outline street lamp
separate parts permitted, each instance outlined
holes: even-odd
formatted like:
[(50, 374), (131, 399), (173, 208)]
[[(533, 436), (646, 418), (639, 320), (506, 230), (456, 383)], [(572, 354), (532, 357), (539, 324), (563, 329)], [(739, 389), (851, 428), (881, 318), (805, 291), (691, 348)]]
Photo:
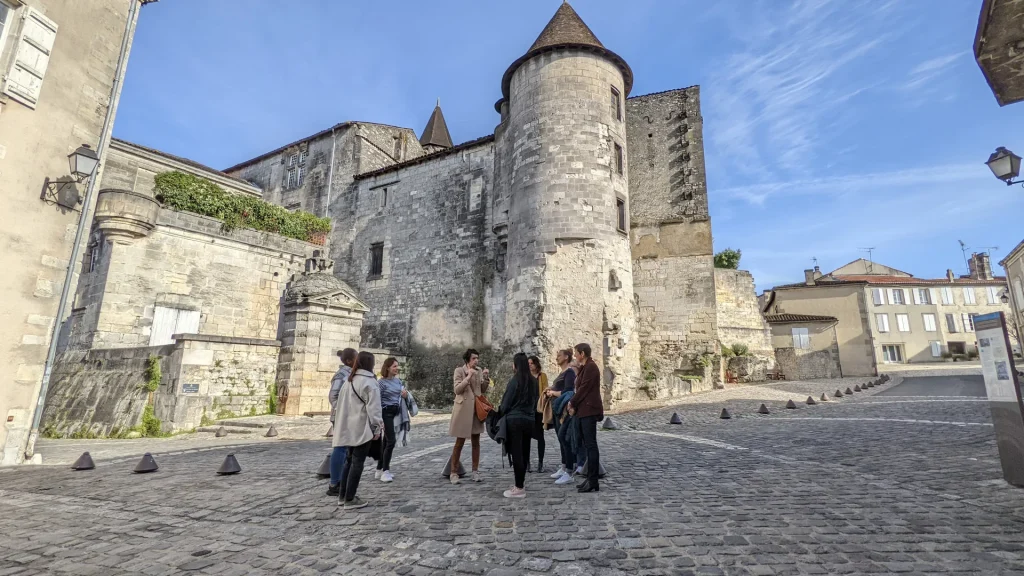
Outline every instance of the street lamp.
[(1003, 304), (1009, 304), (1010, 300), (1008, 290), (1004, 290), (1001, 295), (1000, 299)]
[(99, 162), (99, 158), (95, 151), (87, 144), (83, 144), (68, 156), (71, 174), (76, 178), (78, 182), (82, 182), (92, 176), (96, 169)]
[(1018, 176), (1020, 172), (1021, 158), (1009, 150), (1004, 147), (998, 147), (994, 153), (988, 159), (986, 164), (997, 178), (1005, 182), (1008, 186), (1023, 182), (1012, 180)]

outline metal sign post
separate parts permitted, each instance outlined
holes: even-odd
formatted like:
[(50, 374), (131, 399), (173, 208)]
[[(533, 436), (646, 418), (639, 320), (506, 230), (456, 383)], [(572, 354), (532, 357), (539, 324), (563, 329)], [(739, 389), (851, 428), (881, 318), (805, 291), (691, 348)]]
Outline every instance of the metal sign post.
[(1000, 459), (1005, 480), (1012, 485), (1024, 487), (1024, 406), (1006, 326), (1006, 319), (1002, 312), (975, 316), (974, 321), (986, 389), (990, 405)]

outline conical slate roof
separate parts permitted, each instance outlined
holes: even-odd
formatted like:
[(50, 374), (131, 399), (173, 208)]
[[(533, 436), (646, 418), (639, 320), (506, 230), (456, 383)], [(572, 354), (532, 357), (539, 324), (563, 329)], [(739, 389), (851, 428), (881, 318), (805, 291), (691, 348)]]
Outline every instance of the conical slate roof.
[(533, 44), (526, 54), (515, 61), (504, 74), (502, 82), (503, 100), (498, 102), (495, 107), (500, 111), (501, 103), (508, 99), (512, 76), (521, 65), (538, 54), (560, 48), (581, 48), (595, 52), (607, 58), (620, 68), (624, 81), (624, 96), (628, 96), (633, 84), (633, 74), (627, 63), (619, 56), (604, 46), (567, 1), (563, 3)]
[(440, 106), (438, 102), (420, 138), (420, 143), (424, 146), (433, 145), (448, 148), (453, 147), (453, 143)]

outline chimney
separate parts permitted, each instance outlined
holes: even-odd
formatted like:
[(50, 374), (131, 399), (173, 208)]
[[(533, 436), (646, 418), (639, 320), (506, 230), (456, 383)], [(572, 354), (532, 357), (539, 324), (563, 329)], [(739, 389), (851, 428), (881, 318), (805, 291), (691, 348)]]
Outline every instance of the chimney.
[(804, 270), (805, 277), (805, 281), (806, 285), (811, 286), (815, 286), (816, 278), (821, 275), (815, 276), (815, 270), (809, 269)]
[(819, 266), (815, 265), (813, 271), (813, 277), (815, 280), (821, 277), (823, 275), (821, 274)]
[(983, 252), (981, 253), (973, 253), (970, 258), (969, 263), (970, 278), (977, 280), (992, 280), (993, 278), (990, 263), (990, 259), (987, 253)]

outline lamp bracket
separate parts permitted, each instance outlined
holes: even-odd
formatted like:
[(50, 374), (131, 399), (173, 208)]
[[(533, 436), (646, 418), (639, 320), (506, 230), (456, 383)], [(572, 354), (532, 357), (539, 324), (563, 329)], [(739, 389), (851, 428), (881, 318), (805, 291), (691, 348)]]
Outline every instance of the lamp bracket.
[(47, 177), (44, 182), (43, 188), (41, 192), (40, 199), (48, 204), (60, 206), (61, 208), (78, 211), (78, 207), (82, 202), (82, 197), (77, 187), (78, 181), (70, 177), (64, 177), (53, 180)]

